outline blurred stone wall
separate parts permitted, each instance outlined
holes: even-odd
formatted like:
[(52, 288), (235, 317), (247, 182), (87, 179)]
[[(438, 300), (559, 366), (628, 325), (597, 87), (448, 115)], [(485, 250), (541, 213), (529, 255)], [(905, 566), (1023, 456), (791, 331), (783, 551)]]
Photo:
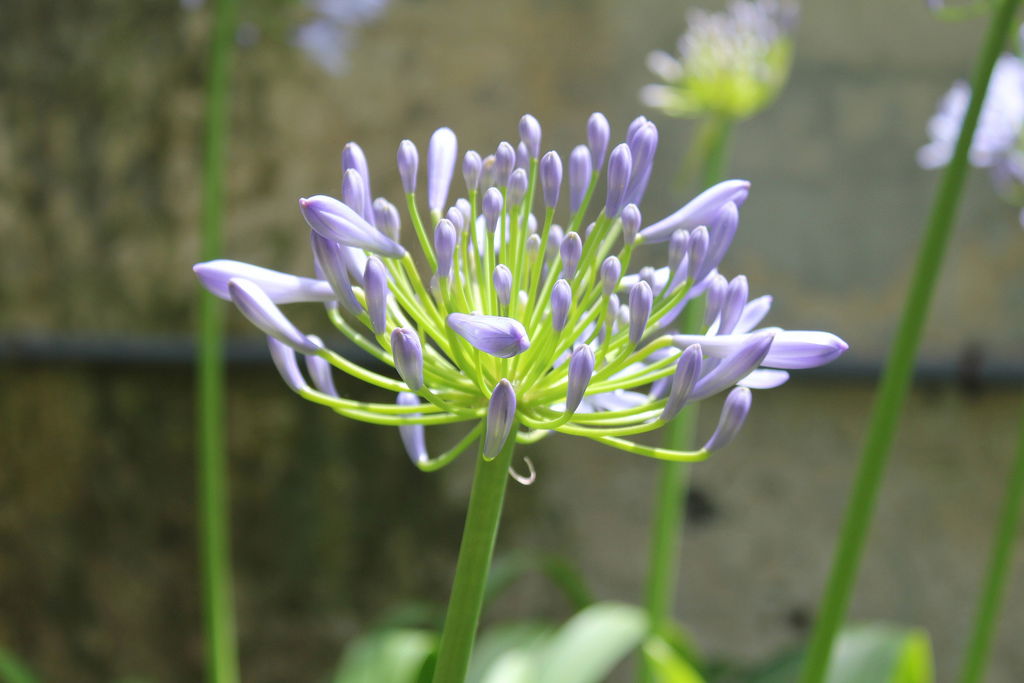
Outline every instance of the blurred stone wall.
[[(234, 83), (225, 254), (285, 270), (310, 273), (307, 242), (295, 198), (337, 189), (339, 149), (348, 139), (360, 140), (370, 159), (375, 194), (397, 197), (394, 149), (403, 136), (424, 145), (434, 127), (451, 125), (464, 148), (491, 149), (527, 110), (542, 120), (546, 145), (565, 153), (581, 139), (586, 115), (603, 109), (619, 134), (638, 112), (655, 118), (662, 140), (644, 214), (656, 218), (686, 199), (671, 183), (692, 132), (687, 124), (660, 118), (636, 104), (648, 49), (671, 46), (684, 25), (684, 4), (655, 0), (636, 2), (395, 2), (347, 36), (352, 46), (340, 75), (328, 72), (290, 43), (296, 26), (308, 19), (300, 3), (244, 3)], [(198, 251), (199, 164), (208, 12), (167, 0), (35, 1), (4, 4), (0, 38), (0, 335), (118, 338), (189, 333), (196, 290), (189, 268)], [(49, 681), (108, 681), (131, 675), (154, 681), (198, 680), (201, 663), (195, 551), (191, 377), (188, 367), (8, 361), (0, 367), (0, 642), (29, 659)], [(805, 3), (792, 81), (777, 104), (737, 130), (730, 168), (754, 186), (726, 271), (748, 273), (754, 294), (774, 293), (773, 322), (834, 330), (852, 344), (846, 368), (878, 365), (892, 333), (936, 175), (917, 170), (913, 156), (936, 100), (954, 78), (968, 75), (984, 23), (940, 24), (918, 3)], [(322, 680), (350, 636), (401, 603), (443, 601), (453, 567), (470, 473), (468, 460), (430, 477), (409, 468), (395, 432), (345, 421), (290, 396), (268, 364), (233, 368), (228, 403), (235, 558), (243, 666), (246, 681)], [(749, 425), (734, 447), (695, 469), (677, 612), (710, 654), (753, 662), (804, 636), (829, 565), (871, 398), (870, 381), (798, 378), (785, 388), (757, 397)], [(925, 625), (935, 638), (941, 680), (950, 680), (959, 659), (1014, 443), (1020, 396), (1009, 389), (942, 383), (921, 387), (909, 401), (852, 609), (853, 617)], [(655, 464), (558, 436), (536, 448), (537, 485), (512, 488), (498, 553), (521, 549), (560, 552), (581, 566), (599, 597), (640, 600)], [(1019, 368), (1024, 326), (1024, 235), (981, 174), (973, 174), (929, 328), (923, 355), (932, 364)], [(1010, 683), (1024, 679), (1024, 656), (1013, 639), (1024, 627), (1024, 587), (1018, 579), (1010, 588), (989, 681)], [(528, 580), (496, 608), (499, 615), (564, 617), (569, 610), (541, 580)], [(240, 316), (228, 315), (233, 335), (252, 338)], [(296, 314), (302, 324), (320, 325), (317, 306)], [(361, 397), (370, 391), (353, 383), (343, 391)]]

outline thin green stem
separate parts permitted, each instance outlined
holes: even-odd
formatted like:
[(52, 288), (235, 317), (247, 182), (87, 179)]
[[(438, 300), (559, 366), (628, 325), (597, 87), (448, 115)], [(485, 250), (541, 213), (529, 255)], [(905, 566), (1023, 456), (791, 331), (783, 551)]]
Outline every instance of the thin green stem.
[(1022, 419), (1021, 432), (1014, 463), (1008, 482), (1002, 510), (988, 565), (986, 580), (977, 606), (975, 619), (960, 678), (960, 683), (980, 683), (983, 679), (1005, 588), (1013, 552), (1013, 546), (1017, 533), (1024, 504), (1024, 419)]
[(860, 463), (823, 600), (799, 679), (801, 683), (821, 683), (824, 678), (835, 636), (844, 618), (898, 421), (912, 377), (914, 361), (936, 282), (948, 243), (966, 174), (968, 152), (994, 63), (1013, 25), (1013, 14), (1020, 0), (1002, 0), (993, 15), (973, 79), (971, 100), (966, 112), (952, 159), (943, 174), (916, 263), (902, 317), (875, 400)]
[[(230, 552), (230, 516), (227, 469), (223, 428), (224, 362), (223, 346), (224, 336), (223, 307), (218, 299), (204, 291), (200, 293), (199, 308), (197, 382), (197, 479), (199, 551), (205, 640), (206, 676), (211, 683), (237, 683), (239, 673)], [(221, 228), (224, 204), (224, 186), (229, 104), (228, 94), (231, 56), (235, 30), (236, 0), (217, 0), (213, 5), (214, 18), (207, 87), (207, 103), (202, 174), (202, 208), (200, 260), (209, 261), (219, 257), (221, 249)]]
[(510, 435), (498, 456), (491, 461), (485, 461), (482, 454), (478, 457), (453, 586), (442, 634), (433, 679), (434, 683), (460, 683), (464, 680), (473, 646), (483, 602), (486, 583), (495, 544), (516, 438), (517, 427), (514, 423)]
[[(646, 598), (646, 607), (654, 632), (661, 632), (671, 623), (678, 578), (678, 571), (689, 479), (689, 462), (664, 461), (660, 467), (653, 516)], [(711, 117), (703, 122), (697, 137), (706, 151), (701, 176), (702, 189), (714, 184), (723, 177), (732, 122), (726, 119)], [(694, 448), (699, 407), (694, 404), (685, 407), (669, 425), (666, 435), (666, 448), (678, 451)], [(686, 332), (698, 331), (701, 321), (701, 307), (692, 301), (683, 311), (680, 317), (680, 329)], [(652, 674), (642, 657), (638, 680), (648, 683), (652, 680)]]

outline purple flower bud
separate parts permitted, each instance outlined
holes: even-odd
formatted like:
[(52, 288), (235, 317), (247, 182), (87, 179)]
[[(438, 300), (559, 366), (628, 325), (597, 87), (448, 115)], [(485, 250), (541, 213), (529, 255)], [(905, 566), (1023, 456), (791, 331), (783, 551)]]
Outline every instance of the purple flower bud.
[(294, 349), (272, 336), (268, 336), (267, 341), (271, 356), (275, 366), (288, 387), (297, 392), (309, 389), (308, 385), (300, 370)]
[(707, 451), (714, 451), (722, 448), (732, 441), (742, 426), (751, 406), (752, 396), (750, 389), (743, 387), (737, 387), (730, 392), (725, 401), (718, 425), (715, 431), (703, 448)]
[(677, 230), (672, 236), (669, 241), (668, 250), (668, 264), (670, 271), (674, 272), (680, 265), (683, 259), (687, 254), (689, 250), (689, 233), (682, 230)]
[(534, 159), (538, 157), (541, 143), (541, 126), (535, 117), (529, 114), (525, 114), (520, 120), (519, 125), (519, 131), (521, 140), (528, 150), (530, 158)]
[[(334, 383), (332, 367), (326, 360), (317, 355), (305, 355), (306, 367), (316, 389), (322, 393), (334, 397), (338, 397), (338, 393)], [(323, 347), (323, 341), (318, 337), (314, 335), (309, 335), (310, 340)]]
[(587, 133), (588, 145), (591, 157), (598, 168), (602, 167), (610, 136), (610, 127), (607, 119), (603, 114), (596, 112), (590, 116), (587, 126)]
[(491, 187), (485, 192), (482, 203), (482, 209), (487, 229), (493, 233), (497, 228), (503, 207), (503, 200), (501, 192), (496, 187)]
[(492, 275), (493, 284), (496, 291), (498, 302), (503, 306), (508, 306), (510, 301), (512, 284), (512, 276), (511, 272), (507, 266), (503, 264), (499, 264), (495, 268)]
[(672, 378), (669, 396), (660, 419), (664, 421), (673, 419), (685, 405), (701, 372), (702, 362), (702, 350), (699, 344), (690, 345), (681, 353)]
[(569, 310), (572, 304), (572, 289), (569, 283), (563, 279), (559, 279), (553, 287), (550, 298), (550, 308), (552, 325), (555, 331), (561, 332), (564, 328), (567, 322)]
[(472, 208), (470, 202), (464, 198), (460, 198), (456, 200), (455, 207), (463, 216), (465, 228), (473, 226), (471, 212), (472, 214)]
[(527, 261), (529, 264), (533, 264), (536, 260), (539, 253), (541, 240), (539, 235), (535, 234), (531, 234), (526, 241), (525, 246)]
[(621, 275), (621, 261), (614, 255), (606, 258), (600, 268), (599, 273), (602, 289), (603, 296), (610, 296), (617, 288)]
[(459, 209), (455, 207), (450, 207), (446, 213), (445, 216), (452, 224), (455, 228), (457, 234), (461, 234), (465, 229), (465, 217)]
[(364, 280), (366, 307), (374, 334), (384, 334), (386, 330), (387, 304), (389, 289), (387, 278), (387, 272), (382, 262), (375, 257), (370, 257), (367, 261), (364, 274)]
[(645, 266), (640, 269), (637, 276), (639, 281), (645, 282), (652, 288), (652, 293), (655, 288), (657, 283), (657, 275), (655, 269), (650, 266)]
[(391, 202), (386, 199), (381, 197), (373, 201), (373, 212), (375, 219), (375, 224), (379, 230), (395, 242), (399, 241), (401, 224), (400, 215), (397, 209)]
[(266, 334), (303, 353), (315, 353), (321, 348), (295, 327), (258, 285), (243, 278), (232, 278), (227, 285), (231, 299), (246, 318)]
[(750, 182), (743, 180), (729, 180), (717, 184), (706, 190), (671, 215), (643, 229), (640, 234), (644, 242), (651, 243), (664, 242), (677, 229), (690, 230), (696, 226), (711, 224), (721, 208), (730, 201), (740, 206), (749, 194)]
[(557, 152), (549, 151), (543, 157), (540, 162), (539, 169), (540, 180), (543, 192), (544, 203), (548, 208), (552, 208), (556, 206), (558, 201), (563, 171), (561, 160)]
[(654, 157), (658, 141), (658, 134), (655, 124), (646, 121), (637, 131), (633, 139), (629, 144), (633, 161), (629, 182), (625, 194), (625, 202), (639, 204), (642, 199), (648, 184), (653, 165)]
[(441, 127), (432, 134), (429, 144), (427, 159), (427, 184), (428, 206), (432, 212), (441, 213), (446, 203), (456, 162), (458, 146), (456, 136), (450, 128)]
[(563, 229), (558, 225), (552, 225), (549, 231), (548, 240), (546, 247), (546, 255), (548, 259), (554, 259), (560, 252), (561, 245), (564, 240), (564, 236)]
[(632, 244), (635, 240), (638, 232), (641, 221), (641, 215), (639, 210), (635, 204), (627, 204), (622, 210), (620, 218), (622, 223), (623, 238), (626, 245)]
[(593, 169), (590, 149), (583, 145), (579, 145), (572, 151), (569, 161), (569, 177), (570, 211), (574, 215), (581, 207), (591, 180)]
[(629, 182), (632, 164), (632, 156), (628, 145), (623, 143), (616, 146), (612, 152), (608, 163), (607, 184), (607, 191), (605, 207), (606, 216), (613, 218), (619, 215), (625, 202), (625, 193)]
[(524, 328), (517, 320), (506, 317), (477, 314), (452, 313), (447, 316), (447, 325), (476, 349), (499, 358), (512, 358), (530, 347), (530, 341)]
[(406, 139), (400, 143), (397, 154), (397, 163), (400, 176), (405, 194), (413, 194), (416, 189), (416, 179), (418, 167), (418, 152), (416, 146), (411, 141)]
[(706, 290), (706, 301), (704, 315), (704, 326), (710, 326), (720, 314), (728, 286), (728, 282), (726, 278), (720, 274), (716, 274), (711, 279)]
[[(425, 443), (425, 427), (420, 424), (400, 424), (398, 429), (400, 437), (407, 454), (414, 465), (425, 463), (429, 458)], [(402, 406), (413, 406), (420, 405), (420, 400), (415, 394), (408, 392), (399, 392), (395, 403)], [(415, 413), (409, 417), (417, 417), (420, 415)]]
[(630, 289), (629, 298), (629, 339), (632, 345), (637, 345), (643, 336), (653, 306), (653, 293), (649, 284), (645, 281), (641, 280)]
[(506, 379), (501, 379), (493, 391), (489, 403), (486, 423), (483, 454), (483, 458), (489, 461), (498, 456), (510, 435), (515, 420), (516, 408), (516, 394), (510, 382)]
[(727, 358), (736, 353), (758, 336), (774, 333), (774, 338), (766, 355), (760, 363), (766, 367), (784, 369), (806, 369), (821, 366), (834, 360), (848, 350), (848, 346), (842, 339), (831, 333), (819, 331), (781, 330), (768, 328), (763, 332), (707, 336), (697, 335), (675, 335), (671, 338), (676, 347), (700, 341), (708, 357)]
[(486, 188), (495, 186), (497, 179), (496, 156), (492, 154), (483, 159), (479, 188)]
[(515, 166), (515, 150), (509, 142), (502, 141), (496, 150), (494, 167), (495, 173), (495, 182), (499, 187), (503, 187), (507, 186), (510, 176)]
[(386, 257), (401, 258), (407, 253), (402, 246), (393, 241), (367, 222), (357, 213), (343, 203), (331, 197), (320, 195), (307, 198), (301, 198), (299, 202), (302, 213), (309, 226), (324, 237), (350, 247), (360, 248)]
[(463, 175), (468, 192), (476, 191), (479, 187), (482, 171), (483, 162), (480, 156), (476, 151), (470, 150), (465, 154), (463, 162)]
[(369, 183), (370, 179), (367, 161), (364, 152), (357, 143), (349, 142), (344, 146), (342, 154), (342, 170), (343, 174), (349, 170), (355, 170), (363, 181), (363, 191), (362, 210), (357, 210), (364, 218), (373, 225), (377, 225), (374, 215), (371, 210), (372, 200)]
[(743, 311), (734, 331), (737, 333), (743, 333), (748, 332), (756, 327), (766, 316), (770, 310), (772, 303), (772, 297), (769, 295), (764, 295), (748, 302)]
[[(751, 335), (728, 356), (697, 382), (691, 396), (692, 400), (701, 400), (732, 386), (759, 366), (769, 352), (774, 336), (774, 332), (763, 332)], [(710, 351), (702, 345), (706, 354)]]
[(353, 292), (347, 265), (345, 252), (346, 248), (336, 242), (325, 238), (315, 231), (311, 231), (311, 243), (315, 262), (321, 271), (344, 308), (355, 315), (359, 315), (364, 310)]
[(719, 319), (718, 334), (729, 334), (734, 331), (749, 297), (749, 288), (747, 278), (742, 275), (737, 275), (729, 284), (723, 301)]
[(592, 348), (587, 344), (578, 344), (570, 356), (568, 365), (565, 413), (570, 416), (575, 413), (582, 400), (593, 375), (595, 363), (595, 357)]
[(445, 279), (451, 276), (455, 250), (458, 234), (454, 225), (447, 219), (441, 219), (435, 228), (434, 235), (434, 245), (437, 261), (437, 273), (440, 278)]
[(723, 259), (737, 232), (739, 218), (737, 205), (733, 202), (728, 202), (721, 209), (709, 225), (709, 243), (707, 255), (700, 271), (695, 276), (695, 281), (700, 281), (708, 273), (719, 265)]
[(562, 270), (561, 274), (562, 278), (569, 280), (575, 276), (582, 253), (582, 242), (579, 236), (576, 232), (569, 232), (560, 243), (560, 252), (562, 263)]
[(688, 261), (690, 273), (694, 276), (693, 279), (697, 283), (696, 276), (702, 270), (707, 253), (709, 241), (709, 235), (705, 226), (701, 225), (696, 227), (690, 232)]
[(509, 182), (507, 193), (509, 207), (517, 207), (521, 205), (525, 197), (529, 184), (529, 178), (527, 173), (524, 169), (518, 168), (512, 172)]
[(634, 147), (636, 138), (640, 130), (649, 121), (646, 117), (642, 115), (636, 117), (632, 120), (627, 128), (626, 143), (632, 148)]
[(621, 306), (618, 295), (613, 293), (608, 298), (608, 303), (606, 309), (606, 318), (614, 324)]
[(216, 297), (228, 301), (232, 300), (227, 285), (232, 278), (244, 278), (257, 284), (273, 302), (280, 304), (316, 301), (333, 301), (336, 295), (329, 284), (323, 280), (301, 277), (233, 260), (219, 259), (193, 265), (193, 270), (203, 287)]
[(360, 216), (365, 217), (367, 212), (364, 203), (366, 199), (366, 191), (365, 184), (361, 175), (355, 169), (349, 169), (343, 174), (342, 185), (342, 201)]
[(391, 343), (394, 363), (399, 375), (412, 391), (419, 391), (423, 385), (423, 355), (420, 340), (415, 331), (407, 328), (396, 327), (391, 334)]
[(530, 162), (531, 158), (528, 150), (526, 146), (523, 142), (519, 142), (516, 148), (516, 156), (514, 169), (528, 170), (530, 166)]

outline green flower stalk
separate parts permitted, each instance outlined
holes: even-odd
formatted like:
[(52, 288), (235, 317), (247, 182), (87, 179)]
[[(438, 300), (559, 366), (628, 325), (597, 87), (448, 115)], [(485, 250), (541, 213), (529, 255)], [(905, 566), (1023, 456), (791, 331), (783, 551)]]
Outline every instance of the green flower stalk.
[[(750, 298), (746, 277), (725, 278), (717, 269), (736, 232), (750, 183), (736, 179), (716, 184), (667, 217), (643, 227), (639, 205), (648, 184), (658, 138), (654, 124), (639, 116), (604, 161), (610, 134), (607, 119), (596, 113), (588, 123), (588, 145), (577, 147), (569, 160), (569, 213), (563, 227), (555, 222), (564, 172), (557, 152), (540, 153), (540, 125), (528, 114), (520, 123), (520, 155), (505, 141), (488, 157), (468, 151), (461, 166), (468, 195), (448, 204), (458, 145), (453, 131), (441, 127), (430, 139), (426, 162), (427, 224), (417, 203), (419, 152), (411, 140), (400, 143), (397, 156), (407, 215), (427, 273), (403, 245), (398, 210), (384, 198), (371, 199), (366, 159), (354, 142), (345, 147), (341, 199), (320, 195), (300, 199), (299, 208), (311, 231), (317, 278), (305, 278), (228, 260), (200, 263), (193, 269), (209, 291), (233, 303), (268, 338), (273, 359), (287, 385), (300, 396), (353, 419), (397, 427), (412, 463), (423, 471), (436, 471), (477, 443), (479, 455), (452, 595), (435, 671), (435, 681), (462, 681), (472, 646), (514, 447), (559, 432), (662, 461), (693, 462), (726, 445), (738, 432), (751, 406), (751, 389), (769, 389), (787, 381), (788, 370), (823, 365), (847, 350), (845, 342), (830, 333), (757, 327), (770, 309), (771, 297)], [(654, 448), (633, 439), (668, 423), (684, 406), (727, 391), (718, 427), (701, 449)], [(330, 322), (352, 344), (395, 372), (383, 373), (356, 363), (293, 325), (278, 305), (302, 301), (326, 302)], [(395, 403), (363, 402), (339, 396), (328, 368), (396, 393)], [(719, 294), (714, 312), (700, 329), (681, 336), (671, 329), (676, 318), (708, 292)], [(448, 449), (432, 456), (425, 437), (428, 425), (467, 423), (465, 434)], [(668, 242), (668, 265), (628, 271), (638, 249)], [(604, 202), (596, 200), (601, 171), (606, 171)], [(306, 357), (309, 381), (300, 368), (298, 354)]]
[(1001, 0), (994, 13), (979, 58), (971, 88), (971, 97), (965, 111), (951, 158), (943, 173), (941, 183), (932, 206), (896, 337), (891, 348), (874, 403), (860, 462), (825, 592), (801, 671), (799, 683), (820, 683), (824, 681), (835, 638), (845, 615), (903, 404), (912, 379), (915, 357), (956, 214), (968, 167), (968, 156), (994, 65), (1013, 24), (1012, 19), (1020, 0)]

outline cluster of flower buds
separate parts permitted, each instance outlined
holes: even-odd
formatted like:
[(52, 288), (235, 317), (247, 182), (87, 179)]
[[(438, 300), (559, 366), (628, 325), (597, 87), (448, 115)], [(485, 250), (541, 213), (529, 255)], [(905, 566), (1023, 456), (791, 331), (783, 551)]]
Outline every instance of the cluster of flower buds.
[[(437, 469), (479, 440), (483, 458), (493, 459), (507, 442), (531, 443), (554, 431), (586, 438), (633, 453), (668, 460), (698, 460), (729, 442), (745, 420), (753, 389), (775, 388), (789, 377), (786, 370), (824, 365), (845, 351), (847, 345), (830, 333), (757, 328), (771, 306), (770, 296), (751, 298), (745, 276), (728, 279), (717, 270), (738, 228), (739, 210), (749, 191), (748, 182), (734, 179), (713, 186), (670, 215), (644, 227), (638, 206), (647, 187), (658, 139), (656, 127), (642, 116), (632, 122), (623, 142), (609, 151), (610, 127), (604, 115), (593, 114), (587, 125), (587, 143), (572, 150), (564, 179), (561, 158), (554, 150), (541, 155), (541, 128), (532, 115), (521, 118), (519, 145), (502, 142), (493, 154), (464, 153), (461, 169), (467, 196), (448, 201), (458, 157), (455, 133), (442, 127), (431, 138), (425, 163), (429, 223), (424, 223), (416, 197), (420, 156), (412, 141), (402, 141), (397, 157), (411, 232), (424, 258), (419, 265), (402, 243), (399, 210), (384, 198), (372, 199), (366, 158), (354, 142), (344, 147), (341, 199), (321, 195), (300, 199), (300, 210), (310, 228), (317, 278), (300, 277), (229, 260), (200, 263), (193, 268), (207, 290), (234, 303), (268, 338), (272, 356), (286, 383), (300, 395), (359, 421), (397, 426), (410, 457), (421, 470)], [(666, 425), (685, 405), (728, 391), (717, 430), (700, 450), (677, 451), (640, 444), (630, 438)], [(330, 322), (353, 344), (396, 372), (387, 374), (362, 366), (294, 327), (278, 305), (302, 301), (326, 302)], [(368, 403), (338, 396), (331, 368), (397, 394), (395, 403)], [(459, 422), (473, 423), (465, 437), (448, 450), (431, 458), (425, 441), (425, 426)], [(629, 272), (639, 248), (653, 243), (669, 256), (666, 266)], [(702, 330), (679, 333), (671, 327), (685, 306), (705, 302)], [(569, 205), (565, 223), (555, 223), (560, 201)]]
[(682, 117), (719, 116), (731, 119), (741, 119), (752, 115), (773, 101), (787, 80), (792, 60), (792, 44), (790, 36), (797, 20), (797, 5), (791, 0), (734, 0), (726, 11), (713, 13), (696, 8), (687, 14), (687, 30), (678, 40), (678, 58), (660, 50), (652, 52), (647, 57), (648, 69), (664, 83), (645, 86), (641, 91), (641, 102), (670, 116)]

